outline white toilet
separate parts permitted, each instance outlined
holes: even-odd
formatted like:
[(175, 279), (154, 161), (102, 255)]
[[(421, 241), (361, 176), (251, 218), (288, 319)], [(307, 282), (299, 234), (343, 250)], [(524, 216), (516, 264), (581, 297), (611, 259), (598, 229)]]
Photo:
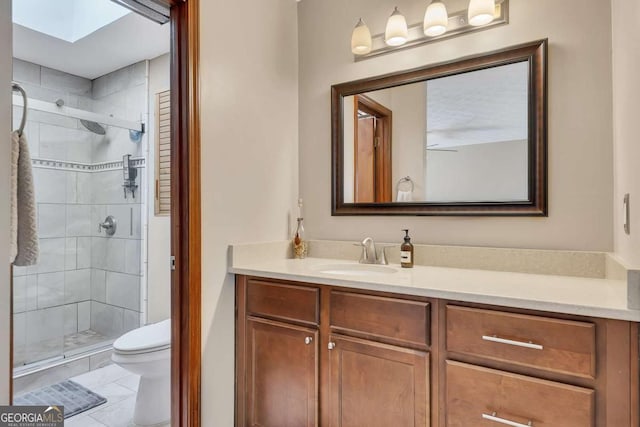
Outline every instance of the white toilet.
[(112, 359), (114, 363), (131, 372), (141, 376), (136, 401), (133, 422), (135, 426), (164, 426), (170, 422), (170, 405), (171, 320), (167, 319), (161, 322), (149, 325), (130, 331), (119, 338), (114, 342)]

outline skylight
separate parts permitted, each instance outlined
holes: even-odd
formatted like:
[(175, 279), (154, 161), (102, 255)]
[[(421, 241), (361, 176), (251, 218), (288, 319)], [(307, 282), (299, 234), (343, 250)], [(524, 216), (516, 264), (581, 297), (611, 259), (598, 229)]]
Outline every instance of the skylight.
[(62, 40), (73, 43), (128, 14), (131, 11), (108, 0), (20, 0), (13, 2), (13, 22), (20, 25)]

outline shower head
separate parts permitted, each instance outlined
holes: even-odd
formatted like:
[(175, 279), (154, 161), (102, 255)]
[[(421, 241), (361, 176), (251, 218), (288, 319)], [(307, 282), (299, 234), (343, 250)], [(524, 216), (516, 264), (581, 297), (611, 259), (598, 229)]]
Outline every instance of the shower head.
[(83, 126), (90, 131), (96, 134), (101, 135), (105, 135), (106, 132), (104, 127), (97, 123), (92, 121), (83, 120), (81, 119), (80, 121)]

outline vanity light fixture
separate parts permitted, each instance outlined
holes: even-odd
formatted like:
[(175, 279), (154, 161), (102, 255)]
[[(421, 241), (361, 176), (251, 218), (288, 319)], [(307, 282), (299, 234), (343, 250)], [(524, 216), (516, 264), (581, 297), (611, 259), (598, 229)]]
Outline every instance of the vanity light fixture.
[(426, 36), (432, 37), (441, 35), (446, 32), (448, 24), (448, 15), (446, 7), (440, 0), (433, 0), (429, 5), (426, 10), (424, 18), (423, 29)]
[(495, 0), (470, 0), (468, 11), (468, 20), (470, 25), (475, 26), (480, 26), (488, 24), (494, 19), (495, 7)]
[(406, 19), (400, 12), (396, 6), (393, 11), (387, 22), (385, 33), (385, 41), (388, 46), (400, 46), (406, 43), (408, 36), (408, 29)]
[(366, 54), (370, 52), (372, 48), (372, 41), (371, 34), (367, 26), (361, 18), (360, 18), (354, 29), (352, 34), (351, 45), (351, 49), (354, 54), (359, 55)]
[(479, 31), (508, 23), (509, 0), (468, 0), (467, 9), (450, 12), (445, 4), (447, 0), (430, 0), (425, 12), (423, 21), (409, 26), (405, 18), (396, 6), (388, 19), (384, 33), (372, 35), (363, 20), (359, 19), (353, 31), (351, 48), (354, 55), (354, 60), (358, 61), (394, 51), (418, 46), (473, 32)]

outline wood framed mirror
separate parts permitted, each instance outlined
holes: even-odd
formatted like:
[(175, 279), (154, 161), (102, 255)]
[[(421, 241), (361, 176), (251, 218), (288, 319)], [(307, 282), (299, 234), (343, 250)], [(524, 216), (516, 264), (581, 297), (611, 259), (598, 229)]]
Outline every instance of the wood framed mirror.
[(547, 216), (547, 40), (540, 40), (480, 55), (332, 86), (332, 215), (455, 215), (478, 216)]

